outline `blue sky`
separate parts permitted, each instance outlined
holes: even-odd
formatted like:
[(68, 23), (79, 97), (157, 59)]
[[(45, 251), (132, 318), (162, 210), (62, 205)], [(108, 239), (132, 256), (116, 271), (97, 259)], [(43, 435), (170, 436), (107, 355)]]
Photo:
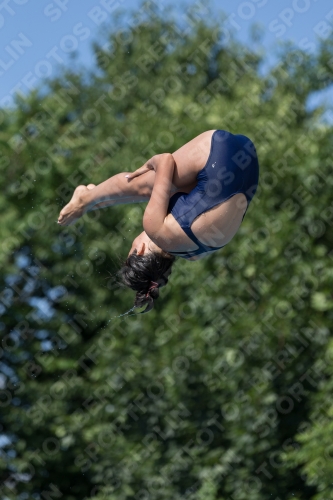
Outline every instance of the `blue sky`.
[[(17, 92), (25, 94), (41, 83), (44, 75), (52, 77), (60, 66), (78, 64), (90, 69), (93, 65), (91, 46), (92, 41), (98, 39), (100, 30), (107, 29), (120, 11), (125, 12), (124, 25), (129, 12), (142, 10), (142, 0), (66, 0), (40, 1), (28, 0), (2, 0), (0, 4), (0, 106), (7, 106), (13, 104), (13, 94)], [(153, 0), (159, 9), (177, 5), (174, 11), (182, 23), (188, 24), (187, 6), (196, 6), (197, 15), (203, 17), (213, 17), (222, 21), (223, 15), (227, 16), (225, 36), (232, 30), (238, 38), (250, 46), (254, 46), (249, 36), (250, 28), (254, 23), (260, 24), (264, 31), (263, 40), (255, 45), (256, 50), (264, 49), (267, 53), (269, 62), (274, 63), (274, 55), (281, 41), (291, 40), (297, 45), (310, 52), (315, 51), (319, 40), (328, 37), (333, 28), (333, 5), (330, 0), (223, 0), (199, 1)], [(313, 106), (324, 99), (328, 102), (333, 102), (333, 92), (329, 91), (313, 97)], [(76, 63), (71, 57), (77, 52)]]

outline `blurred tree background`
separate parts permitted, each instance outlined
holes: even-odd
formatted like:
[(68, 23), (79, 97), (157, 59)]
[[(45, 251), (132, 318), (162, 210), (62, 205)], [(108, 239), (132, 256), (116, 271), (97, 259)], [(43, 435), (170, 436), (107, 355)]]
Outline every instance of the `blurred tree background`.
[[(333, 39), (325, 39), (314, 56), (288, 44), (280, 50), (278, 63), (265, 76), (261, 70), (265, 58), (227, 35), (222, 27), (193, 11), (188, 13), (190, 29), (184, 30), (169, 13), (162, 17), (147, 7), (145, 19), (134, 14), (126, 29), (111, 28), (106, 42), (94, 45), (98, 70), (90, 75), (65, 72), (48, 82), (48, 92), (31, 92), (27, 98), (18, 98), (15, 110), (1, 110), (0, 145), (2, 223), (1, 231), (0, 468), (1, 500), (47, 499), (138, 500), (168, 499), (223, 500), (327, 500), (333, 498), (332, 398), (333, 344), (330, 329), (333, 318), (332, 282), (333, 207), (332, 124), (325, 120), (325, 108), (307, 109), (308, 96), (333, 84)], [(115, 276), (120, 260), (126, 257), (134, 237), (141, 232), (145, 204), (123, 205), (88, 213), (73, 226), (60, 228), (55, 220), (78, 184), (99, 183), (118, 172), (135, 169), (154, 154), (173, 151), (205, 130), (218, 128), (247, 135), (256, 143), (260, 164), (260, 185), (238, 234), (225, 248), (198, 262), (178, 260), (154, 310), (147, 315), (109, 319), (131, 308), (135, 293), (118, 286)]]

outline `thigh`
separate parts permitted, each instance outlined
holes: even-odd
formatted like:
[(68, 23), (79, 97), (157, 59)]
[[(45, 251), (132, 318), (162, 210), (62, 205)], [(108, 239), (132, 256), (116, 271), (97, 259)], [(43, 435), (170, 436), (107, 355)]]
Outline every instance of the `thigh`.
[(193, 139), (174, 152), (172, 154), (176, 163), (173, 181), (176, 186), (181, 188), (180, 184), (189, 185), (196, 183), (198, 173), (203, 169), (207, 162), (211, 149), (212, 141), (212, 137), (215, 130), (210, 130), (205, 132), (204, 132)]
[[(172, 153), (175, 161), (175, 167), (172, 181), (173, 185), (170, 196), (179, 191), (187, 193), (191, 192), (197, 184), (197, 177), (198, 173), (205, 165), (208, 159), (210, 153), (212, 141), (212, 136), (215, 130), (210, 130), (202, 133)], [(154, 185), (155, 175), (155, 171), (149, 171), (137, 178), (138, 186), (138, 192), (142, 193), (146, 196), (150, 197)]]

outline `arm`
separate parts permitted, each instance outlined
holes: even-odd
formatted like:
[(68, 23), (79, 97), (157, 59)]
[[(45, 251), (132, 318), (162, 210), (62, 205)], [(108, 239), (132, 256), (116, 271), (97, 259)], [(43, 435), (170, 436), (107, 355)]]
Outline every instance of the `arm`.
[(161, 233), (167, 212), (171, 191), (173, 186), (172, 181), (174, 173), (175, 163), (172, 154), (167, 153), (160, 156), (155, 160), (154, 167), (156, 172), (154, 185), (152, 193), (144, 214), (143, 221), (143, 227), (147, 234), (157, 238)]

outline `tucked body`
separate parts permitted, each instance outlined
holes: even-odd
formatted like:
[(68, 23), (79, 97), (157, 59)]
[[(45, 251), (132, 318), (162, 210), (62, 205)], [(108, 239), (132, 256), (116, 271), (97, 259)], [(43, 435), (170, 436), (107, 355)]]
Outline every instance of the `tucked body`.
[[(72, 199), (61, 212), (58, 221), (61, 225), (70, 225), (87, 211), (123, 203), (148, 202), (143, 219), (143, 232), (134, 239), (129, 253), (121, 272), (124, 283), (139, 292), (141, 278), (133, 279), (133, 265), (137, 274), (142, 270), (141, 259), (146, 257), (147, 266), (153, 256), (156, 261), (150, 271), (153, 288), (150, 293), (137, 296), (137, 304), (158, 296), (157, 282), (161, 286), (166, 285), (171, 264), (177, 256), (190, 260), (196, 260), (225, 246), (235, 235), (243, 219), (257, 188), (259, 176), (259, 166), (255, 146), (248, 137), (239, 134), (235, 135), (223, 130), (209, 130), (196, 137), (172, 153), (163, 153), (150, 158), (145, 164), (134, 172), (123, 172), (114, 176), (98, 185), (79, 186), (75, 191)], [(165, 265), (161, 273), (161, 258)], [(142, 279), (146, 279), (147, 272), (143, 272)]]

